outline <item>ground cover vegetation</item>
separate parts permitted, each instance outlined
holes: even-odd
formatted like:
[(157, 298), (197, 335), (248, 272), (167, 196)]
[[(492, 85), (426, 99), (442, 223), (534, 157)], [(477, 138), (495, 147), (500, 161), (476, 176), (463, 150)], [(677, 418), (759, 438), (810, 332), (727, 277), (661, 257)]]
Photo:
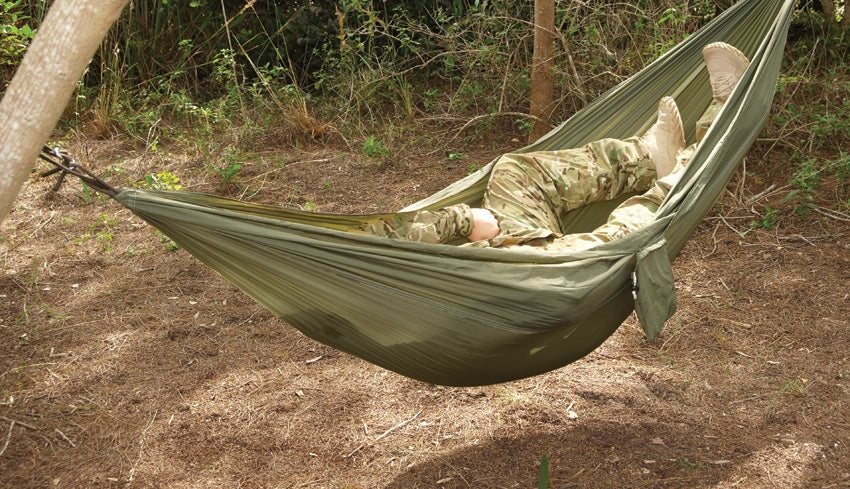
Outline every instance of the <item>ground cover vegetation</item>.
[[(770, 119), (736, 180), (677, 264), (681, 292), (690, 298), (654, 347), (640, 341), (634, 321), (582, 364), (536, 379), (480, 389), (445, 389), (400, 379), (298, 336), (219, 279), (179, 253), (179, 247), (78, 183), (50, 198), (41, 184), (29, 184), (0, 234), (5, 275), (0, 283), (0, 329), (10, 338), (0, 351), (0, 426), (9, 427), (0, 441), (0, 486), (25, 487), (590, 487), (840, 487), (848, 485), (846, 395), (850, 369), (846, 361), (847, 315), (847, 224), (850, 220), (850, 37), (842, 2), (808, 1), (796, 13)], [(244, 199), (337, 212), (387, 210), (409, 203), (474, 170), (500, 153), (522, 145), (532, 123), (527, 113), (533, 39), (532, 2), (464, 0), (299, 0), (290, 2), (155, 0), (131, 3), (102, 45), (69, 105), (52, 143), (73, 149), (110, 182), (158, 189), (207, 191)], [(560, 0), (556, 2), (555, 124), (646, 64), (729, 6), (731, 1), (636, 0), (631, 2)], [(46, 11), (45, 1), (0, 0), (0, 90), (7, 83)], [(812, 311), (792, 308), (799, 301), (813, 300)], [(817, 277), (840, 285), (822, 292)]]

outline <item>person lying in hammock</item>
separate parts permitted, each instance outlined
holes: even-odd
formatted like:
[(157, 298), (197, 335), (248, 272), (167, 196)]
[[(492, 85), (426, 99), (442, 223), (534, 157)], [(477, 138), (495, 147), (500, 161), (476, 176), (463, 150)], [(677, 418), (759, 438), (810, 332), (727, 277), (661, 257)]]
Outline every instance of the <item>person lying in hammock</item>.
[[(657, 121), (644, 135), (623, 140), (603, 139), (575, 149), (504, 154), (494, 164), (483, 200), (483, 208), (471, 208), (465, 204), (458, 204), (435, 211), (424, 210), (412, 213), (403, 213), (364, 224), (359, 231), (380, 236), (432, 243), (451, 243), (465, 236), (468, 246), (490, 247), (524, 245), (540, 246), (546, 249), (577, 251), (619, 238), (649, 223), (669, 191), (679, 179), (680, 173), (749, 64), (749, 60), (737, 49), (727, 43), (711, 43), (703, 51), (714, 98), (697, 124), (697, 143), (686, 149), (682, 121), (674, 99), (666, 96), (659, 103)], [(566, 213), (590, 203), (608, 200), (633, 192), (645, 192), (625, 201), (611, 213), (606, 223), (589, 233), (567, 234), (560, 227), (561, 219)]]

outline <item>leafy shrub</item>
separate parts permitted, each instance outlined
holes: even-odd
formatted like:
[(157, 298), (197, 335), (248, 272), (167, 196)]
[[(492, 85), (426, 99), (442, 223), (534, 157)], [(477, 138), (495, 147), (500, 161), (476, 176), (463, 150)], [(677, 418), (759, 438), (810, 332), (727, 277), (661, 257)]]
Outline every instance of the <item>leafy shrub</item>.
[(0, 0), (0, 88), (6, 87), (15, 69), (20, 63), (24, 53), (35, 34), (34, 28), (30, 24), (31, 18), (24, 11), (21, 5), (22, 0)]

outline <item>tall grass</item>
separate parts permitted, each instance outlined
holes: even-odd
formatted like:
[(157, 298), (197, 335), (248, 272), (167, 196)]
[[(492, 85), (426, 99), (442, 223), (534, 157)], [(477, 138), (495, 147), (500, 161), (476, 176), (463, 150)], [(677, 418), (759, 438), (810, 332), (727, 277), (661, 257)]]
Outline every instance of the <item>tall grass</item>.
[[(461, 13), (439, 8), (432, 9), (426, 18), (414, 18), (398, 10), (389, 15), (364, 1), (345, 15), (356, 22), (339, 22), (339, 44), (324, 52), (325, 62), (315, 73), (315, 83), (310, 87), (327, 99), (335, 100), (336, 112), (328, 115), (341, 121), (379, 123), (382, 117), (416, 117), (420, 120), (468, 120), (476, 116), (485, 130), (499, 119), (527, 112), (533, 38), (532, 11), (529, 3), (504, 2), (474, 3)], [(622, 2), (595, 2), (591, 8), (587, 2), (564, 0), (556, 3), (557, 23), (555, 58), (558, 106), (555, 112), (558, 119), (568, 116), (600, 93), (628, 76), (713, 17), (716, 13), (712, 2), (645, 1), (634, 4)], [(521, 117), (517, 128), (527, 127)]]
[[(322, 135), (331, 127), (339, 130), (382, 122), (386, 116), (438, 120), (479, 117), (485, 129), (503, 114), (526, 112), (533, 30), (531, 5), (526, 2), (463, 0), (297, 0), (290, 3), (224, 0), (152, 0), (130, 3), (95, 55), (68, 113), (69, 119), (95, 134), (125, 132), (149, 141), (182, 126), (237, 124), (260, 116), (263, 121), (275, 113), (275, 122), (303, 134)], [(714, 14), (713, 1), (647, 0), (632, 2), (561, 0), (556, 3), (558, 34), (556, 57), (559, 105), (555, 116), (563, 118), (691, 32)], [(35, 29), (47, 4), (39, 0), (0, 0), (0, 24), (7, 33), (25, 26)], [(26, 30), (15, 43), (9, 36), (0, 41), (0, 49), (13, 54), (3, 58), (5, 64), (15, 64), (26, 45)]]

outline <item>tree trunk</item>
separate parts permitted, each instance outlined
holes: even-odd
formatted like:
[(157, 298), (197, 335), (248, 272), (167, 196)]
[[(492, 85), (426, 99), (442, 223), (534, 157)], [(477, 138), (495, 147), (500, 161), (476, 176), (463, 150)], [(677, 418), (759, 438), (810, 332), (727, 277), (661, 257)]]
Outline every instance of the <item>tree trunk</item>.
[(550, 129), (550, 121), (553, 109), (554, 77), (553, 73), (554, 67), (553, 49), (554, 35), (554, 0), (535, 0), (534, 15), (535, 33), (532, 66), (530, 102), (530, 115), (537, 117), (540, 120), (532, 120), (532, 130), (529, 136), (529, 142), (533, 142), (547, 133)]
[(824, 0), (826, 1), (821, 1), (821, 5), (825, 19), (827, 23), (827, 29), (831, 31), (833, 26), (837, 25), (837, 21), (835, 7), (835, 3), (831, 0)]
[(74, 88), (108, 30), (120, 14), (127, 0), (57, 0), (47, 14), (0, 103), (0, 222), (4, 219), (10, 210), (19, 190), (31, 170), (40, 150), (48, 139), (72, 95)]

